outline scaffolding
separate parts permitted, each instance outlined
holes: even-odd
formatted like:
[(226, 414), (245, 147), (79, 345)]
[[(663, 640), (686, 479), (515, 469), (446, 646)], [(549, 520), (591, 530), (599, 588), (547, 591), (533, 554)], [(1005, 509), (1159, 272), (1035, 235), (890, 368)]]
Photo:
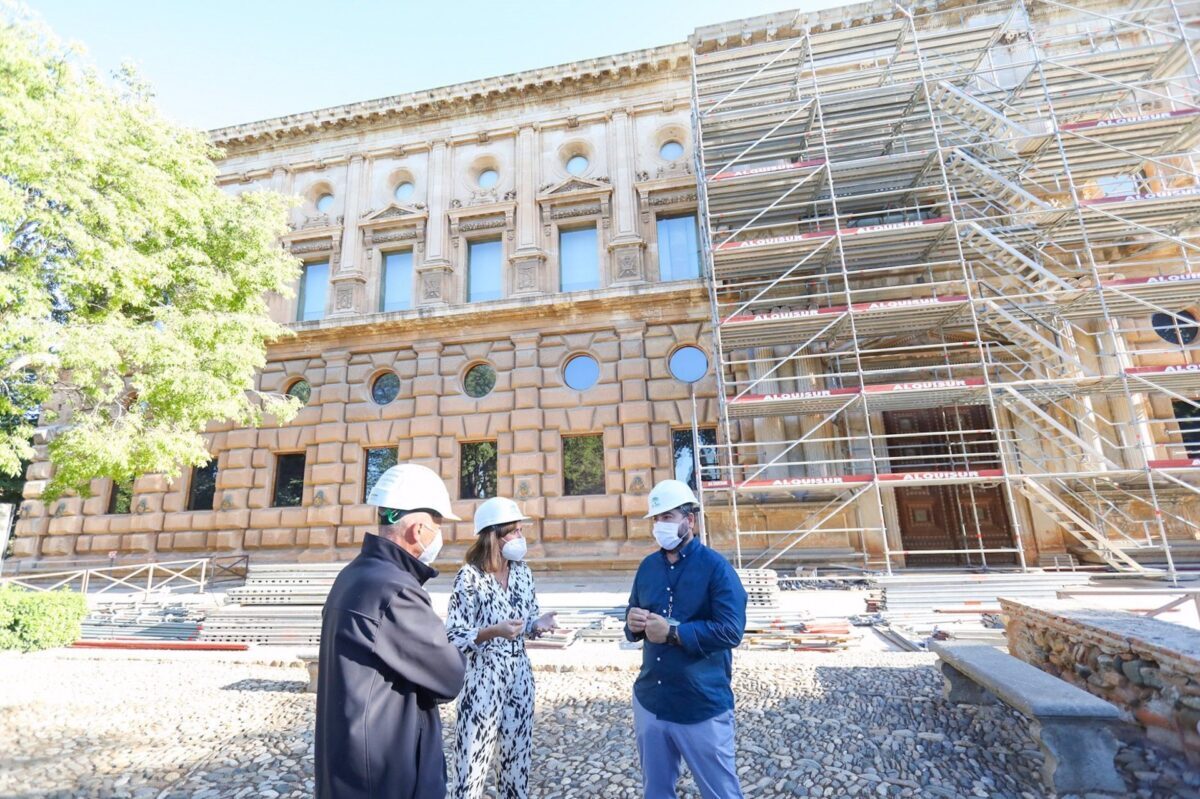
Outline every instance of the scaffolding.
[(1032, 568), (1027, 552), (1034, 531), (1054, 531), (1081, 556), (1127, 572), (1175, 571), (1171, 542), (1200, 540), (1200, 369), (1198, 329), (1200, 273), (1194, 269), (1200, 190), (1195, 158), (1200, 137), (1200, 75), (1193, 39), (1200, 2), (1007, 0), (987, 3), (867, 4), (846, 8), (843, 24), (829, 25), (825, 14), (733, 33), (693, 37), (693, 114), (702, 221), (722, 398), (716, 462), (700, 483), (707, 508), (726, 506), (733, 522), (739, 566), (767, 567), (806, 542), (849, 542), (872, 568), (920, 565)]

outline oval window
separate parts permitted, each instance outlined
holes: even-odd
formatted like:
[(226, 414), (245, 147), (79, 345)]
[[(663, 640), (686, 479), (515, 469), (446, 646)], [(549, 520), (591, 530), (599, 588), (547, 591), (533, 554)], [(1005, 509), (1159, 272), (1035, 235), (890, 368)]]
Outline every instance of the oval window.
[(564, 371), (564, 378), (567, 385), (576, 390), (585, 390), (595, 385), (599, 377), (599, 364), (591, 355), (582, 354), (572, 357), (566, 364)]
[(415, 188), (412, 182), (405, 181), (397, 185), (394, 191), (394, 196), (397, 201), (403, 202), (409, 200), (415, 192)]
[(662, 144), (660, 148), (660, 155), (664, 160), (671, 161), (676, 160), (682, 156), (684, 152), (683, 145), (677, 141), (671, 140)]
[(1200, 328), (1194, 315), (1190, 312), (1185, 310), (1174, 315), (1166, 313), (1156, 313), (1152, 315), (1151, 322), (1153, 329), (1161, 338), (1169, 343), (1187, 345), (1194, 341)]
[(488, 395), (494, 388), (496, 381), (496, 372), (489, 364), (478, 364), (470, 368), (464, 378), (464, 389), (466, 394), (473, 398), (481, 398)]
[(493, 169), (486, 169), (478, 175), (477, 183), (480, 188), (487, 189), (493, 188), (498, 182), (498, 172)]
[(383, 374), (376, 378), (372, 385), (372, 398), (375, 403), (381, 405), (385, 405), (395, 400), (399, 393), (400, 389), (400, 379), (395, 373), (389, 372)]
[(318, 211), (323, 213), (327, 212), (332, 208), (334, 199), (333, 194), (325, 193), (318, 197), (315, 204)]
[(286, 392), (287, 396), (296, 398), (303, 404), (307, 404), (311, 397), (311, 387), (307, 380), (299, 379), (291, 384)]
[(585, 172), (589, 164), (589, 160), (584, 155), (575, 155), (566, 162), (566, 170), (573, 175), (580, 175)]
[(669, 368), (672, 375), (678, 380), (688, 383), (694, 383), (700, 380), (707, 373), (708, 365), (708, 360), (704, 351), (694, 346), (684, 346), (677, 349), (669, 358)]

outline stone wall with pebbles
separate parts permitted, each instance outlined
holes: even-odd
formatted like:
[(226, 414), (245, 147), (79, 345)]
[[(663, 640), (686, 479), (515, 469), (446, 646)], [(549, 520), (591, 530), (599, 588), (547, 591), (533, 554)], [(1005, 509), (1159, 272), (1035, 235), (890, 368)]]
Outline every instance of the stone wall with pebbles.
[(1200, 765), (1200, 632), (1179, 625), (1124, 612), (1088, 609), (1069, 603), (1043, 603), (1037, 607), (1001, 598), (1001, 605), (1007, 617), (1007, 639), (1011, 654), (1111, 702), (1129, 712), (1131, 719), (1141, 725), (1151, 741), (1184, 751), (1192, 762)]

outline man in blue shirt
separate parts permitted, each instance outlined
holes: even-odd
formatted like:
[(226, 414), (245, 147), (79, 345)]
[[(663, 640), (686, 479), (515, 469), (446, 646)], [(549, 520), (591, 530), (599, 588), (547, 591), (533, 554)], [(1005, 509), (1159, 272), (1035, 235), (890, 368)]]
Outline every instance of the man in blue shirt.
[(629, 641), (644, 640), (642, 668), (634, 686), (635, 729), (646, 799), (674, 799), (681, 758), (686, 762), (704, 799), (742, 799), (735, 763), (731, 650), (740, 644), (745, 628), (747, 595), (734, 570), (725, 558), (700, 543), (694, 534), (699, 508), (691, 489), (679, 480), (664, 480), (650, 492), (648, 518), (654, 519), (654, 536), (661, 549), (642, 560), (630, 596), (625, 633)]

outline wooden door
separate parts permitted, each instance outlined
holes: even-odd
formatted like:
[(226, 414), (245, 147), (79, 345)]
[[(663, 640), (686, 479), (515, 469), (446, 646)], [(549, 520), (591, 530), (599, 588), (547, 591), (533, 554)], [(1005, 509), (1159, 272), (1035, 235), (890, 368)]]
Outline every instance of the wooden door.
[[(895, 488), (902, 546), (908, 553), (906, 563), (912, 566), (956, 565), (961, 566), (981, 566), (986, 558), (971, 549), (1012, 547), (1012, 534), (1002, 486), (959, 485), (908, 486)], [(986, 406), (958, 406), (942, 408), (885, 412), (884, 419), (888, 453), (892, 471), (953, 471), (999, 467), (990, 415)], [(1010, 565), (1016, 562), (1013, 554), (991, 553), (986, 555), (987, 565)], [(910, 554), (920, 550), (958, 550), (950, 553)]]

